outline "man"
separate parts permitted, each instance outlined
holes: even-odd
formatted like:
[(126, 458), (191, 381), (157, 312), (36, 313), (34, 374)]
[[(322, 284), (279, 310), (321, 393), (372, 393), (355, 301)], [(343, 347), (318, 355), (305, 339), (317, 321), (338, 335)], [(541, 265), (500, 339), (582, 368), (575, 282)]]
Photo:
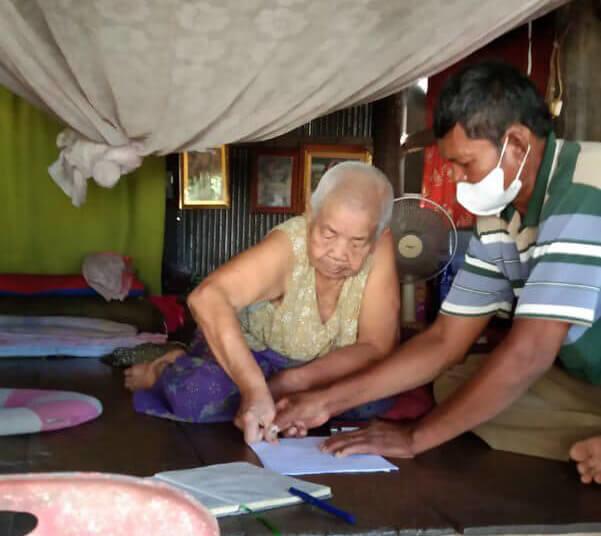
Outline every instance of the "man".
[[(547, 107), (530, 80), (509, 66), (498, 63), (486, 63), (465, 68), (447, 81), (435, 112), (434, 129), (442, 155), (454, 165), (458, 201), (479, 218), (463, 265), (434, 325), (399, 348), (392, 356), (363, 372), (323, 390), (293, 396), (278, 402), (277, 426), (300, 435), (350, 406), (411, 389), (437, 379), (434, 389), (439, 406), (419, 422), (411, 426), (377, 422), (360, 431), (336, 435), (325, 442), (324, 449), (344, 455), (369, 452), (398, 457), (412, 457), (472, 429), (494, 448), (558, 459), (575, 459), (583, 483), (601, 482), (601, 323), (598, 319), (601, 311), (601, 144), (556, 141)], [(465, 365), (456, 367), (496, 313), (514, 313), (514, 321), (508, 335), (485, 360), (472, 356)], [(553, 366), (557, 357), (562, 369)]]

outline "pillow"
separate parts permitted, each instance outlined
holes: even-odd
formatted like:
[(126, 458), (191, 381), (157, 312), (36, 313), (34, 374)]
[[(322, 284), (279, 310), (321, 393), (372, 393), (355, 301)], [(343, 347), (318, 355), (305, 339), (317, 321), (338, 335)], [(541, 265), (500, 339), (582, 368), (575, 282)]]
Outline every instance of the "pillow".
[(0, 389), (0, 436), (4, 436), (57, 430), (78, 425), (96, 418), (102, 413), (102, 405), (98, 399), (79, 393), (64, 391), (21, 389)]
[[(82, 275), (45, 275), (23, 274), (0, 274), (0, 296), (98, 296), (98, 293), (90, 287)], [(144, 295), (144, 288), (143, 284), (134, 278), (128, 296), (132, 297)]]

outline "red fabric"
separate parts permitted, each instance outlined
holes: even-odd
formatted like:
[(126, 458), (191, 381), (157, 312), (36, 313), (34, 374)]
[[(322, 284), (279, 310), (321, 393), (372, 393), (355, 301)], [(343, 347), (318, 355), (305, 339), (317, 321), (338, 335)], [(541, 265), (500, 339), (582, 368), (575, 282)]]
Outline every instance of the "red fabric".
[(390, 420), (411, 420), (419, 418), (431, 410), (434, 405), (434, 402), (430, 386), (423, 386), (399, 395), (393, 407), (384, 414), (382, 418)]
[(180, 327), (184, 325), (185, 319), (185, 312), (184, 308), (177, 300), (177, 296), (164, 295), (166, 296), (151, 296), (149, 299), (156, 308), (159, 309), (163, 316), (166, 329), (168, 333), (175, 332)]
[[(23, 295), (33, 295), (53, 292), (91, 289), (82, 275), (46, 275), (24, 274), (0, 274), (0, 292)], [(131, 290), (144, 291), (144, 285), (133, 277)]]
[[(466, 65), (492, 59), (504, 61), (511, 64), (525, 73), (527, 69), (528, 57), (528, 27), (525, 25), (506, 34), (459, 62), (429, 79), (426, 109), (426, 121), (428, 126), (432, 127), (433, 110), (442, 86), (448, 77)], [(473, 216), (457, 203), (455, 183), (453, 179), (451, 166), (441, 157), (436, 145), (426, 148), (425, 153), (422, 189), (422, 194), (445, 208), (451, 215), (459, 228), (470, 228), (475, 221)], [(544, 95), (549, 73), (549, 63), (554, 37), (554, 19), (552, 14), (534, 21), (532, 35), (532, 69), (531, 78), (539, 90)]]
[(456, 184), (453, 177), (453, 171), (451, 165), (441, 157), (437, 146), (433, 145), (425, 149), (424, 156), (424, 171), (422, 189), (422, 195), (427, 198), (441, 205), (449, 214), (458, 228), (468, 228), (472, 226), (474, 222), (474, 216), (456, 202)]

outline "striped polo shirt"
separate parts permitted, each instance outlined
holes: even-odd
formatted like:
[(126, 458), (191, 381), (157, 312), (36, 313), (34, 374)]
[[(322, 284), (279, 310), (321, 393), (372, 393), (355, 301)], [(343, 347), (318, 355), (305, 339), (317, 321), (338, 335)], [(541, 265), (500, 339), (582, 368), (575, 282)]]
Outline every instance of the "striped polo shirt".
[(564, 321), (571, 324), (558, 356), (570, 374), (595, 384), (601, 384), (601, 238), (601, 143), (579, 143), (557, 140), (552, 133), (548, 138), (532, 196), (523, 218), (511, 205), (499, 216), (479, 217), (462, 266), (441, 309), (444, 314), (466, 316), (494, 315), (548, 319)]

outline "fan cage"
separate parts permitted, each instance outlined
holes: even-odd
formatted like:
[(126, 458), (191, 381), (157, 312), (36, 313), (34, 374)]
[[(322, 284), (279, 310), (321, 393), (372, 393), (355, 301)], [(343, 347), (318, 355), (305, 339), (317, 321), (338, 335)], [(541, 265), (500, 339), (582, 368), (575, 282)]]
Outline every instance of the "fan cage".
[[(458, 241), (457, 230), (452, 218), (446, 209), (434, 201), (419, 194), (405, 194), (394, 199), (395, 206), (398, 206), (405, 201), (417, 201), (421, 210), (427, 206), (436, 214), (438, 214), (445, 219), (445, 223), (448, 224), (448, 236), (445, 240), (448, 247), (448, 256), (445, 261), (438, 266), (437, 269), (426, 275), (410, 271), (413, 264), (417, 265), (420, 261), (421, 255), (414, 261), (401, 260), (401, 256), (397, 249), (397, 245), (401, 237), (394, 234), (394, 219), (391, 223), (395, 244), (395, 252), (398, 266), (404, 270), (400, 275), (403, 283), (411, 282), (426, 281), (436, 278), (448, 268), (454, 259), (457, 249)], [(422, 258), (421, 263), (425, 262)]]

